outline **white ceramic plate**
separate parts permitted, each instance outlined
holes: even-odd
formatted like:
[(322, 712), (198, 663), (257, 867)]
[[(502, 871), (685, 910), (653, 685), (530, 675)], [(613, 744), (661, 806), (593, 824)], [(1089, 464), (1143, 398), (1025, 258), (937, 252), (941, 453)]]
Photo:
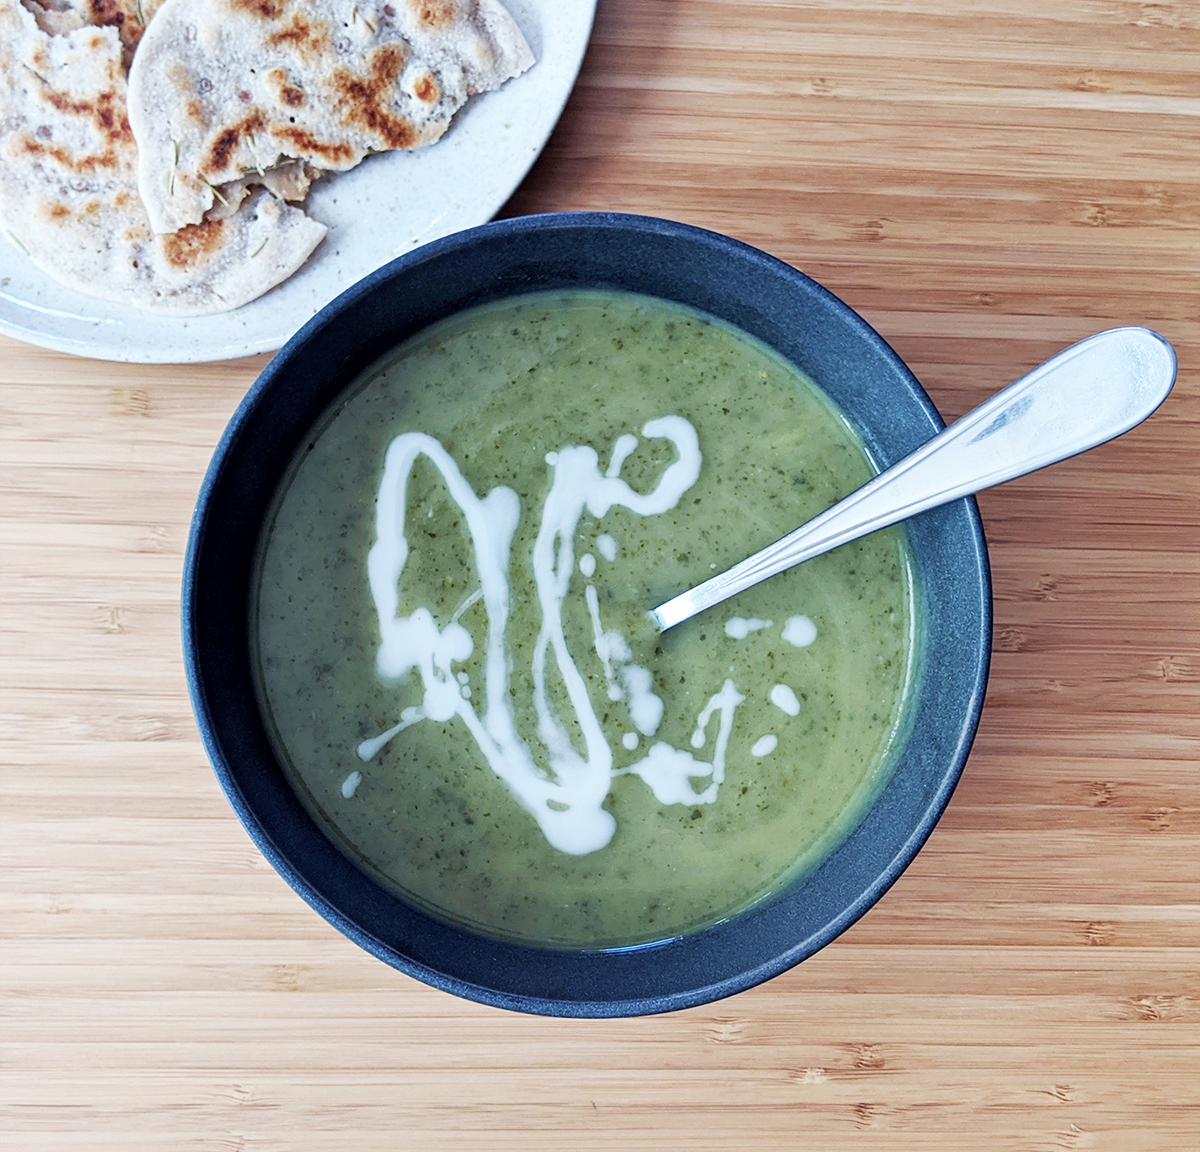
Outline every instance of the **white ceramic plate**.
[(504, 0), (537, 57), (533, 68), (497, 90), (469, 101), (439, 143), (415, 153), (393, 153), (372, 157), (350, 172), (319, 181), (310, 192), (304, 209), (330, 230), (305, 267), (274, 290), (233, 312), (190, 318), (167, 317), (97, 300), (57, 284), (8, 243), (0, 241), (0, 332), (32, 344), (100, 359), (144, 363), (208, 362), (275, 350), (325, 304), (374, 269), (426, 242), (488, 221), (514, 191), (546, 143), (574, 84), (590, 34), (596, 0)]

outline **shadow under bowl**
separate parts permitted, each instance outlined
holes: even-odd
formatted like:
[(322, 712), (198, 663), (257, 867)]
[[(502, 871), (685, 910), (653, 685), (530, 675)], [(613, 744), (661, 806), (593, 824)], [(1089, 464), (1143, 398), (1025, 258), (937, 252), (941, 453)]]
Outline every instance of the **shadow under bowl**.
[(496, 222), (432, 243), (381, 268), (328, 305), (277, 354), (253, 385), (225, 431), (200, 492), (186, 556), (182, 608), (186, 670), (196, 717), (210, 760), (240, 820), (273, 867), (322, 916), (370, 953), (424, 982), (467, 998), (508, 1009), (572, 1017), (632, 1016), (698, 1005), (744, 990), (789, 968), (832, 941), (875, 903), (916, 855), (950, 798), (969, 752), (983, 700), (990, 652), (991, 594), (985, 542), (975, 501), (968, 498), (910, 519), (905, 526), (914, 569), (920, 650), (894, 771), (856, 828), (821, 864), (768, 899), (720, 923), (668, 941), (623, 949), (583, 951), (533, 947), (485, 938), (433, 918), (380, 886), (351, 862), (315, 824), (284, 776), (256, 704), (249, 637), (249, 607), (257, 541), (275, 491), (297, 446), (338, 393), (378, 357), (436, 320), (489, 300), (557, 288), (606, 287), (660, 297), (713, 314), (765, 342), (815, 380), (854, 425), (877, 465), (884, 468), (923, 444), (943, 426), (933, 403), (899, 357), (860, 316), (817, 283), (769, 255), (724, 236), (656, 218), (578, 212)]

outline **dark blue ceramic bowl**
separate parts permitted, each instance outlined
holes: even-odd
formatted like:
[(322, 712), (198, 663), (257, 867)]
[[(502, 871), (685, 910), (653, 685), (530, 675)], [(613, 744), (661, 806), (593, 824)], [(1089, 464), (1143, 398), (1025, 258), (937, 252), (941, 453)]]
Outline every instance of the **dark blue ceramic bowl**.
[(943, 426), (937, 411), (907, 367), (876, 332), (845, 304), (795, 269), (757, 250), (714, 233), (652, 218), (592, 213), (542, 216), (497, 222), (432, 243), (382, 268), (339, 297), (303, 328), (267, 366), (235, 414), (216, 452), (200, 493), (187, 553), (182, 605), (186, 667), (193, 704), (208, 754), (238, 816), (273, 866), (327, 920), (375, 956), (431, 985), (484, 1003), (536, 1013), (588, 1017), (653, 1013), (700, 1004), (741, 991), (789, 968), (824, 946), (866, 912), (910, 863), (945, 808), (968, 754), (984, 695), (990, 648), (990, 586), (985, 544), (975, 502), (969, 499), (916, 517), (906, 525), (915, 564), (921, 647), (907, 736), (891, 779), (855, 831), (815, 870), (767, 901), (722, 923), (666, 942), (620, 950), (564, 951), (497, 942), (438, 921), (387, 892), (356, 867), (317, 827), (284, 778), (255, 703), (248, 634), (248, 604), (256, 540), (274, 490), (300, 440), (339, 391), (376, 358), (433, 321), (492, 298), (567, 286), (606, 286), (667, 298), (721, 317), (766, 342), (811, 375), (855, 424), (877, 463), (884, 467), (921, 445)]

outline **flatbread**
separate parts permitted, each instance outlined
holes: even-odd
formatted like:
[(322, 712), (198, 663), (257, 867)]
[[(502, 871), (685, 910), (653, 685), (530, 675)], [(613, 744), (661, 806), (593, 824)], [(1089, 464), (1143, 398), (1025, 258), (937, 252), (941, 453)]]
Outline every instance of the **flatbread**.
[(214, 189), (294, 157), (320, 170), (346, 171), (372, 152), (423, 147), (439, 139), (469, 95), (494, 89), (531, 66), (534, 57), (514, 21), (497, 0), (166, 0), (142, 39), (130, 72), (130, 120), (139, 148), (139, 188), (155, 232), (169, 232), (200, 221), (215, 203)]
[(26, 5), (34, 14), (39, 26), (46, 32), (56, 35), (64, 35), (86, 25), (116, 28), (121, 39), (125, 66), (129, 66), (141, 35), (164, 0), (27, 0)]
[(242, 208), (223, 219), (208, 219), (168, 236), (155, 236), (136, 192), (136, 147), (127, 116), (121, 40), (115, 27), (84, 26), (62, 35), (48, 35), (19, 0), (0, 0), (0, 226), (13, 244), (53, 279), (90, 295), (147, 309), (184, 315), (225, 311), (250, 301), (295, 272), (320, 241), (326, 228), (262, 189), (251, 190)]

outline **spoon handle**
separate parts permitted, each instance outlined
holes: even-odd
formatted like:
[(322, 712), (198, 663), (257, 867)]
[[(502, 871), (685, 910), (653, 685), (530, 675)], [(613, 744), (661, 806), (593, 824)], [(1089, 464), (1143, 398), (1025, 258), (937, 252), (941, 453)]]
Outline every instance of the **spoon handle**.
[(1164, 338), (1144, 327), (1123, 327), (1105, 331), (1069, 347), (974, 409), (908, 456), (790, 534), (724, 572), (654, 609), (652, 613), (662, 631), (777, 573), (862, 536), (922, 512), (1036, 470), (1099, 445), (1135, 427), (1160, 406), (1170, 392), (1176, 373), (1176, 352)]

